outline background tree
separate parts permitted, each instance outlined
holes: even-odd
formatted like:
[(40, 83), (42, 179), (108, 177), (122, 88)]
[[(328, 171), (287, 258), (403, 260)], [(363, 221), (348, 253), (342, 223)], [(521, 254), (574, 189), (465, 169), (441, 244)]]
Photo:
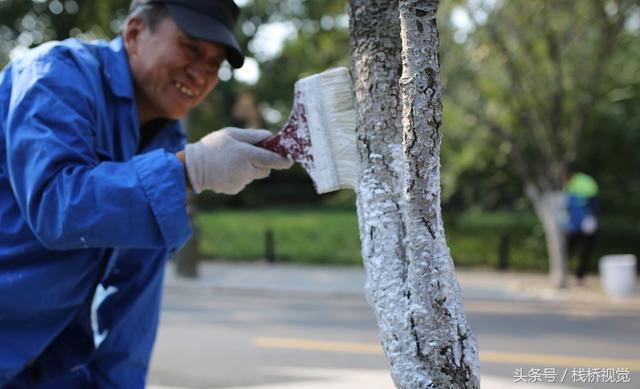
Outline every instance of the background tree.
[(102, 38), (112, 36), (120, 31), (129, 6), (130, 0), (87, 0), (83, 1), (71, 0), (2, 0), (0, 4), (0, 65), (9, 61), (11, 53), (15, 56), (29, 48), (50, 40), (60, 40), (73, 36), (89, 39)]
[[(454, 51), (445, 61), (450, 66), (447, 79), (450, 97), (456, 110), (466, 121), (465, 128), (488, 131), (470, 137), (475, 145), (498, 143), (498, 154), (509, 154), (515, 173), (524, 187), (545, 232), (553, 285), (560, 287), (566, 286), (566, 251), (560, 217), (563, 213), (561, 192), (568, 162), (586, 160), (585, 147), (589, 138), (589, 131), (598, 131), (600, 139), (606, 139), (611, 126), (593, 128), (599, 108), (608, 105), (612, 93), (623, 94), (607, 75), (614, 75), (616, 71), (624, 70), (626, 79), (638, 69), (613, 69), (620, 55), (637, 46), (638, 30), (629, 27), (629, 19), (638, 17), (637, 1), (609, 0), (581, 2), (569, 1), (534, 0), (526, 2), (476, 2), (453, 11), (466, 16), (466, 23), (461, 23), (459, 40), (464, 57), (456, 56)], [(637, 157), (632, 156), (626, 162), (638, 161)]]
[(363, 258), (367, 275), (366, 287), (367, 297), (377, 317), (382, 345), (390, 362), (392, 378), (398, 388), (479, 388), (479, 374), (477, 346), (468, 326), (462, 309), (461, 294), (445, 239), (440, 212), (439, 165), (440, 124), (442, 111), (439, 79), (437, 13), (438, 1), (377, 1), (351, 0), (351, 40), (356, 98), (358, 109), (358, 140), (363, 171), (357, 185), (358, 211)]

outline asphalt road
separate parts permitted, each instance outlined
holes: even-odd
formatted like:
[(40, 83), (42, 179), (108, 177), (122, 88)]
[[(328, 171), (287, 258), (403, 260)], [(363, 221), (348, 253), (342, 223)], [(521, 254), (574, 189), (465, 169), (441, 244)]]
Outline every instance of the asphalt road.
[[(177, 288), (168, 288), (165, 295), (160, 329), (149, 381), (153, 388), (230, 388), (260, 385), (265, 388), (286, 388), (289, 383), (307, 380), (344, 380), (344, 388), (368, 388), (393, 388), (387, 372), (387, 364), (377, 341), (377, 330), (373, 314), (361, 294), (330, 289), (298, 291), (293, 290)], [(483, 376), (501, 379), (505, 388), (554, 388), (562, 381), (565, 386), (580, 388), (640, 388), (640, 310), (599, 303), (492, 298), (477, 294), (478, 298), (465, 298), (465, 307), (469, 321), (480, 343), (480, 356)], [(630, 383), (584, 383), (606, 373), (607, 368), (619, 381), (629, 377)], [(519, 381), (539, 381), (529, 385)]]

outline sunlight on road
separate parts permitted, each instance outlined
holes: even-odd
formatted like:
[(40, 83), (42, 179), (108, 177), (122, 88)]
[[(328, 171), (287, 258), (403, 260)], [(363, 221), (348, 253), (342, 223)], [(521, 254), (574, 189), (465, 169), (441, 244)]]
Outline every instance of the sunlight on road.
[[(624, 368), (640, 372), (640, 360), (603, 358), (577, 357), (573, 356), (546, 354), (502, 352), (489, 351), (480, 351), (480, 362), (550, 366), (569, 368), (581, 367), (598, 369), (607, 368)], [(257, 347), (266, 348), (290, 349), (335, 352), (382, 354), (382, 349), (379, 344), (369, 343), (338, 342), (332, 341), (323, 341), (307, 339), (267, 337), (256, 337), (253, 342)]]
[[(374, 389), (395, 389), (394, 385), (387, 370), (326, 369), (290, 368), (280, 367), (268, 368), (268, 373), (288, 378), (299, 379), (299, 381), (264, 385), (221, 388), (219, 389), (355, 389), (359, 388)], [(494, 389), (513, 389), (513, 380), (486, 376), (482, 376), (482, 386)], [(531, 384), (519, 383), (517, 389), (570, 389), (570, 386), (548, 385), (541, 383)], [(190, 389), (186, 388), (157, 386), (150, 386), (146, 389)]]

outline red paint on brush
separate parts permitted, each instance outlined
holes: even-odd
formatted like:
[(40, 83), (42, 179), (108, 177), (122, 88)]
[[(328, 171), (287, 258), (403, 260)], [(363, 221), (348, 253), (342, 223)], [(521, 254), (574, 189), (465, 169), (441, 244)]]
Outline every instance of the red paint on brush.
[(299, 163), (306, 169), (312, 169), (314, 165), (313, 156), (311, 150), (311, 142), (307, 114), (301, 97), (302, 93), (296, 90), (292, 111), (285, 126), (275, 135), (259, 143), (258, 146), (267, 149), (285, 157), (290, 157), (295, 161)]

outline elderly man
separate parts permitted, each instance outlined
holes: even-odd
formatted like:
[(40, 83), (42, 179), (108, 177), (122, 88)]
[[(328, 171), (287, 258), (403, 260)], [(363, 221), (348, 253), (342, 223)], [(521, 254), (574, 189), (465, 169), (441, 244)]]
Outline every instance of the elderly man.
[(218, 83), (218, 70), (225, 59), (237, 69), (245, 60), (232, 31), (239, 10), (232, 0), (135, 0), (121, 36), (110, 42), (88, 43), (73, 39), (44, 44), (5, 67), (0, 76), (0, 388), (143, 388), (158, 322), (163, 272), (168, 257), (187, 241), (191, 233), (185, 208), (185, 195), (189, 187), (197, 193), (206, 189), (229, 194), (237, 193), (250, 181), (267, 176), (271, 169), (289, 168), (292, 162), (253, 145), (271, 135), (268, 131), (228, 129), (213, 132), (196, 143), (187, 145), (178, 119), (197, 106)]

